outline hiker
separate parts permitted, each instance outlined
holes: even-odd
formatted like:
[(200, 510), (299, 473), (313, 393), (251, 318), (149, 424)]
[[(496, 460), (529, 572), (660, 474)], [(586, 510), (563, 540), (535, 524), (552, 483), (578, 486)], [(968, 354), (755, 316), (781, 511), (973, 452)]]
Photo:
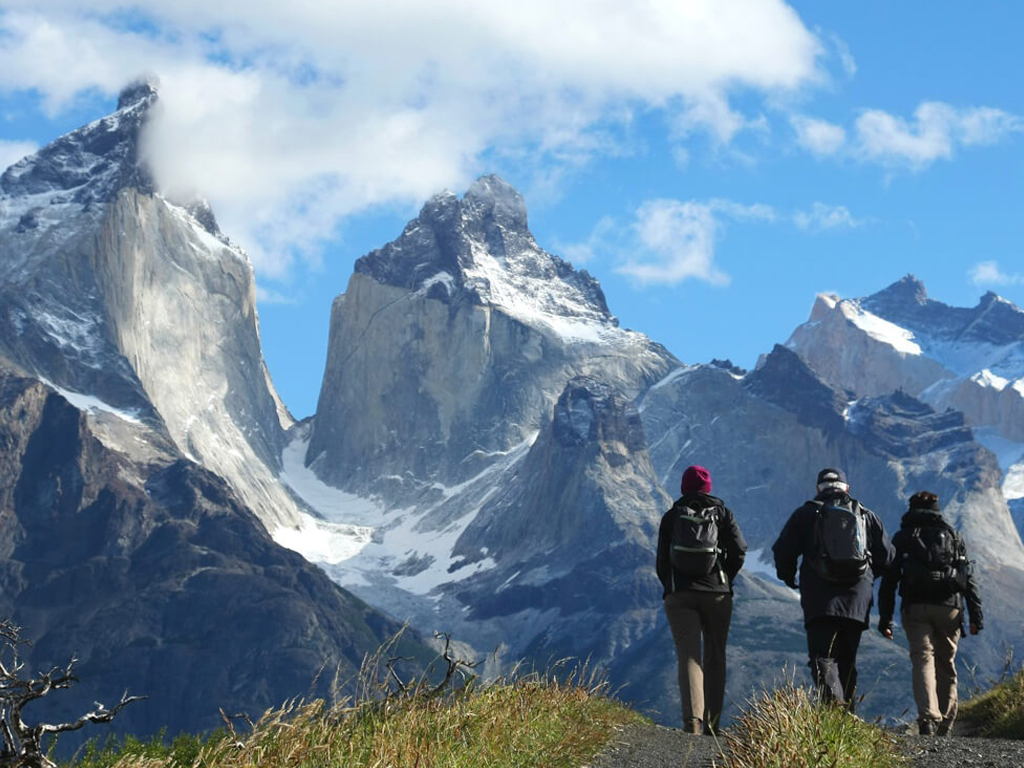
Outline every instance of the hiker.
[[(842, 469), (826, 468), (819, 472), (816, 483), (816, 495), (793, 512), (772, 548), (778, 578), (792, 589), (798, 589), (804, 616), (810, 671), (822, 702), (844, 702), (850, 712), (854, 712), (857, 677), (856, 658), (862, 633), (869, 625), (869, 614), (873, 601), (873, 583), (893, 562), (895, 551), (877, 515), (849, 495), (849, 485)], [(799, 559), (799, 585), (796, 580)]]
[(683, 726), (684, 732), (696, 734), (717, 732), (724, 704), (726, 676), (726, 647), (732, 612), (732, 584), (743, 564), (747, 546), (733, 513), (720, 498), (711, 495), (712, 483), (709, 470), (695, 465), (687, 468), (681, 478), (681, 496), (663, 516), (659, 531), (656, 565), (657, 574), (662, 584), (665, 610), (676, 649)]
[(902, 517), (900, 530), (892, 537), (897, 554), (896, 560), (883, 576), (879, 592), (879, 630), (884, 637), (893, 639), (893, 616), (897, 586), (902, 598), (900, 616), (908, 640), (912, 669), (912, 688), (918, 711), (918, 732), (922, 735), (949, 735), (958, 710), (957, 674), (955, 659), (963, 624), (965, 599), (968, 613), (970, 634), (975, 635), (983, 628), (982, 605), (963, 541), (942, 515), (937, 494), (920, 490), (909, 498), (908, 510)]

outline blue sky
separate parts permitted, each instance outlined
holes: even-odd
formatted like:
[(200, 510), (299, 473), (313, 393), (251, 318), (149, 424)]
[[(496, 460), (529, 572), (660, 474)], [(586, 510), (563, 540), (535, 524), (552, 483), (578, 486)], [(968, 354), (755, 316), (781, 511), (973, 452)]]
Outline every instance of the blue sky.
[(1024, 9), (1006, 2), (780, 2), (776, 0), (527, 0), (506, 4), (461, 0), (352, 0), (336, 4), (267, 0), (96, 2), (0, 0), (0, 167), (115, 107), (117, 90), (142, 74), (159, 77), (162, 109), (147, 138), (147, 153), (167, 194), (207, 197), (227, 235), (247, 249), (256, 267), (265, 355), (284, 402), (299, 418), (314, 412), (325, 358), (331, 300), (345, 290), (354, 259), (394, 238), (430, 194), (447, 188), (461, 194), (477, 175), (496, 172), (524, 194), (538, 244), (596, 275), (622, 325), (647, 333), (690, 364), (726, 357), (747, 368), (807, 318), (817, 292), (866, 296), (913, 272), (935, 299), (970, 307), (989, 289), (1024, 307), (1024, 168), (1024, 96), (1018, 40)]

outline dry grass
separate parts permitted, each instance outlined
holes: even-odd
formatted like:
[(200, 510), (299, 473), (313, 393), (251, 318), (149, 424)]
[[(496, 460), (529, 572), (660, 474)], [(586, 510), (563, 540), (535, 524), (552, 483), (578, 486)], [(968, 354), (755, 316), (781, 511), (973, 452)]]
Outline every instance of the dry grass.
[(568, 768), (587, 763), (607, 741), (616, 726), (640, 720), (639, 716), (607, 696), (604, 684), (588, 676), (584, 668), (570, 674), (563, 668), (556, 674), (520, 674), (481, 686), (464, 663), (452, 661), (445, 653), (446, 683), (420, 681), (403, 686), (380, 655), (364, 664), (361, 692), (356, 701), (344, 700), (330, 706), (325, 701), (293, 702), (265, 714), (258, 721), (240, 729), (231, 721), (227, 731), (187, 751), (187, 760), (171, 752), (156, 756), (153, 749), (121, 750), (103, 760), (81, 761), (78, 768), (337, 768)]
[(960, 705), (961, 718), (975, 725), (980, 736), (1019, 739), (1024, 738), (1024, 668), (985, 692)]
[(788, 683), (773, 691), (763, 693), (749, 702), (745, 710), (727, 733), (724, 768), (894, 768), (905, 764), (905, 758), (899, 755), (892, 737), (882, 730), (851, 715), (841, 706), (816, 704), (807, 689)]

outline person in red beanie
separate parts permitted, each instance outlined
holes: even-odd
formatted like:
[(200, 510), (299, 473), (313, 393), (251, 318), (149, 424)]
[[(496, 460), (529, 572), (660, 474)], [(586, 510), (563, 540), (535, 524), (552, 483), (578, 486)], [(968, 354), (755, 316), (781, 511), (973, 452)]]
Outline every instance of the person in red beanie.
[(663, 516), (659, 531), (656, 570), (663, 587), (664, 606), (676, 649), (683, 727), (687, 733), (716, 733), (723, 710), (726, 678), (726, 647), (732, 612), (732, 584), (744, 562), (747, 546), (733, 513), (720, 498), (711, 495), (712, 485), (710, 473), (705, 467), (694, 465), (684, 471), (681, 481), (681, 496)]

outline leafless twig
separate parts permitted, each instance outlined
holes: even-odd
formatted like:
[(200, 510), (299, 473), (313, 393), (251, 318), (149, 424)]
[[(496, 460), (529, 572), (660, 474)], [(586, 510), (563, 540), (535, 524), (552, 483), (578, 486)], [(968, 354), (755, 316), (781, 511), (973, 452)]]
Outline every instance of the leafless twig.
[(126, 690), (120, 700), (112, 709), (107, 709), (102, 703), (96, 702), (93, 710), (70, 722), (55, 724), (40, 723), (30, 726), (23, 717), (23, 710), (30, 703), (56, 690), (68, 689), (79, 680), (73, 673), (77, 658), (73, 656), (63, 668), (55, 667), (35, 677), (23, 677), (24, 664), (20, 656), (20, 647), (28, 644), (21, 636), (21, 628), (4, 618), (0, 623), (0, 745), (0, 768), (55, 768), (55, 764), (46, 757), (43, 748), (43, 739), (48, 735), (77, 730), (90, 723), (109, 723), (126, 705), (147, 698), (143, 696), (130, 696)]

